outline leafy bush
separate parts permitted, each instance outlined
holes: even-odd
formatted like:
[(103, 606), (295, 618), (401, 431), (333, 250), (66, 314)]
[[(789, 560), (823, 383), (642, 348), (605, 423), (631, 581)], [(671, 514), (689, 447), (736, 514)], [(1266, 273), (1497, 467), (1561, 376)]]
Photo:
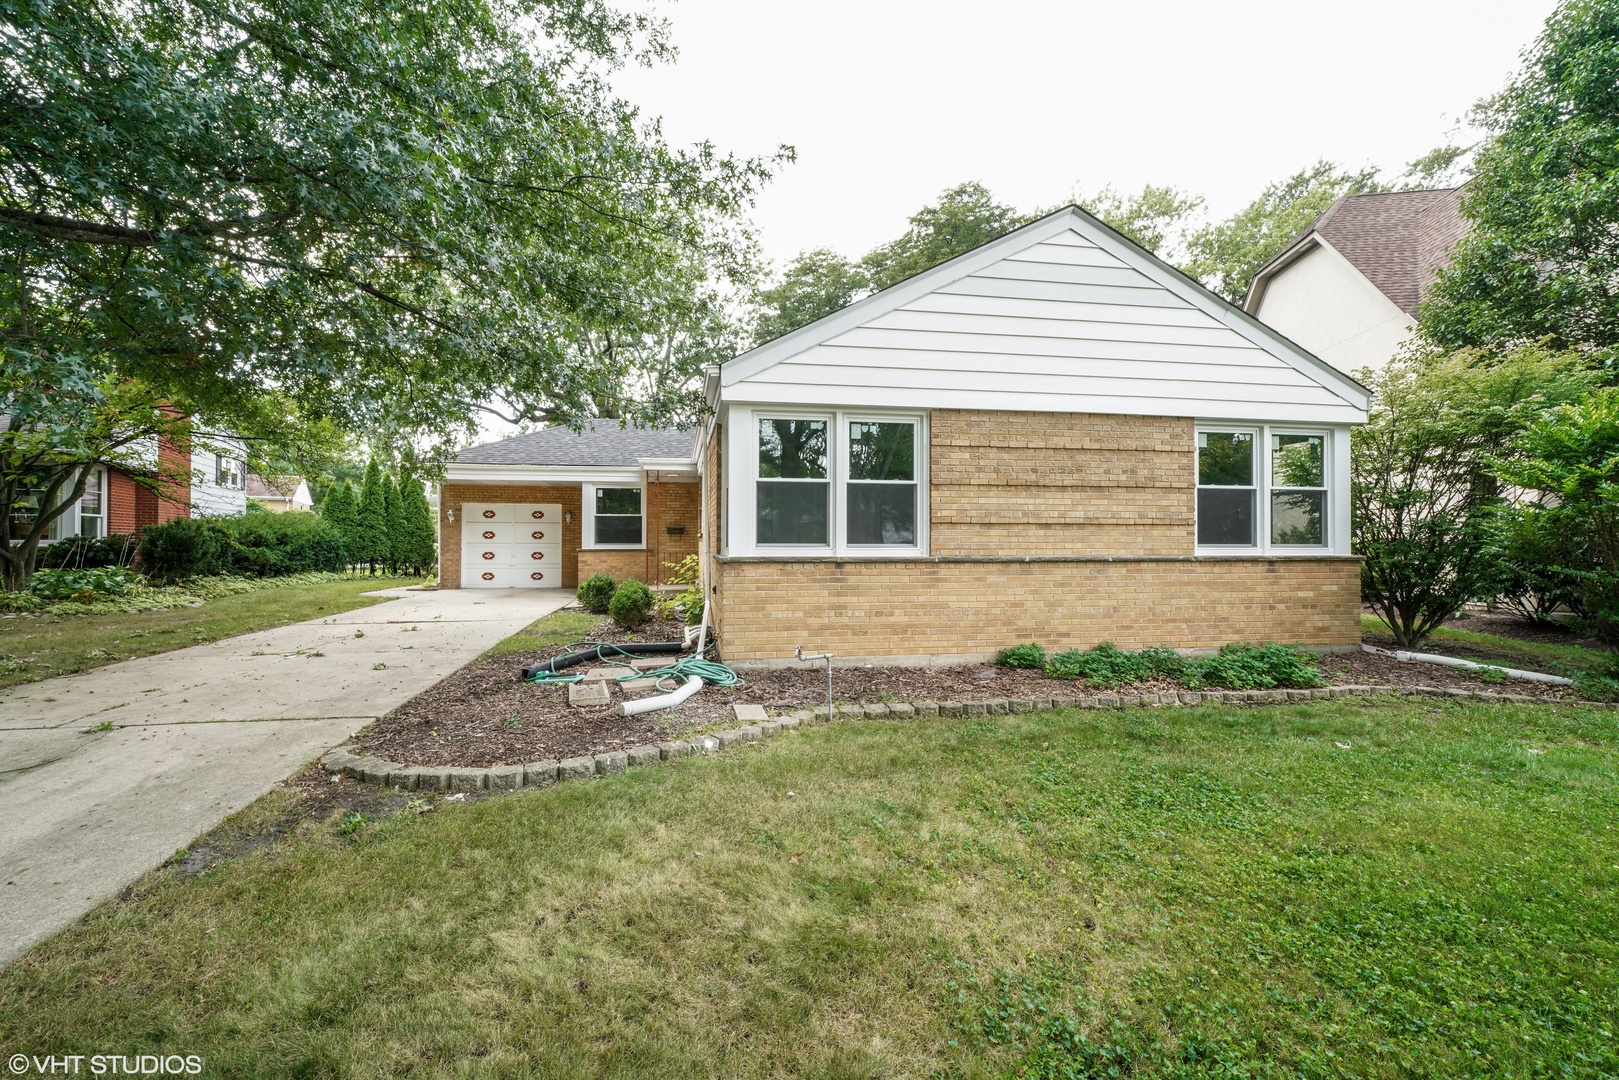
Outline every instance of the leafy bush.
[(1043, 669), (1047, 659), (1046, 649), (1038, 644), (1030, 643), (1001, 650), (995, 662), (1002, 666), (1021, 669)]
[(148, 576), (159, 582), (175, 582), (189, 577), (219, 574), (228, 568), (223, 556), (224, 546), (220, 530), (214, 522), (200, 519), (180, 518), (167, 523), (148, 526), (143, 532), (139, 549), (141, 567)]
[(49, 569), (37, 571), (28, 581), (28, 591), (43, 600), (79, 600), (87, 602), (100, 598), (125, 595), (142, 584), (140, 576), (119, 566), (87, 569)]
[(687, 556), (678, 563), (663, 564), (674, 572), (669, 577), (670, 584), (685, 585), (685, 589), (671, 598), (660, 602), (659, 609), (668, 618), (682, 618), (687, 625), (695, 625), (702, 620), (705, 599), (702, 592), (700, 560), (695, 553)]
[(1584, 615), (1582, 583), (1578, 569), (1589, 565), (1588, 541), (1577, 515), (1562, 507), (1530, 506), (1503, 509), (1497, 520), (1497, 542), (1501, 568), (1499, 601), (1514, 615), (1530, 623), (1550, 624), (1552, 613), (1562, 605)]
[(243, 576), (274, 577), (297, 573), (344, 570), (348, 564), (346, 546), (338, 528), (317, 514), (306, 511), (290, 511), (282, 513), (266, 513), (221, 520), (216, 523), (225, 540), (225, 555), (229, 571)]
[(1205, 685), (1237, 690), (1283, 688), (1304, 688), (1321, 685), (1319, 671), (1312, 656), (1291, 647), (1275, 644), (1255, 645), (1239, 643), (1224, 646), (1218, 654), (1195, 662), (1195, 685)]
[(615, 624), (625, 629), (634, 630), (646, 621), (654, 606), (654, 598), (650, 589), (644, 584), (632, 578), (619, 585), (613, 594), (608, 606), (608, 611)]
[(53, 543), (40, 549), (37, 564), (40, 569), (69, 568), (128, 567), (135, 557), (139, 542), (137, 537), (127, 534), (115, 534), (100, 538), (75, 537)]
[(1089, 651), (1070, 650), (1052, 655), (1045, 664), (1046, 673), (1053, 678), (1082, 679), (1089, 685), (1105, 689), (1114, 688), (1155, 677), (1182, 678), (1188, 673), (1187, 661), (1171, 649), (1160, 647), (1137, 652), (1122, 651), (1110, 642), (1102, 642)]
[(606, 614), (618, 584), (608, 573), (596, 573), (580, 584), (576, 592), (576, 598), (585, 609), (594, 614)]

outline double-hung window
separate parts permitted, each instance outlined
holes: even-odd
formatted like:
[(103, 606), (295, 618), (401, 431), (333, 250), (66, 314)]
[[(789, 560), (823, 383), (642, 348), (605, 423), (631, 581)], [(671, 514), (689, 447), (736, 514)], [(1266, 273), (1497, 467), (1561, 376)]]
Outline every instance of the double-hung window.
[(1258, 425), (1252, 428), (1200, 429), (1197, 433), (1196, 543), (1199, 549), (1214, 551), (1298, 551), (1330, 547), (1329, 520), (1333, 503), (1328, 433), (1323, 432), (1289, 431)]
[(760, 411), (752, 416), (756, 472), (751, 509), (754, 547), (764, 550), (876, 554), (915, 554), (925, 546), (925, 500), (924, 419), (920, 416), (831, 411), (823, 415), (783, 415)]
[(104, 468), (94, 467), (89, 470), (84, 491), (80, 499), (78, 532), (81, 537), (100, 538), (106, 536), (106, 519), (107, 509), (105, 485), (106, 474)]
[(612, 487), (600, 486), (592, 489), (590, 546), (597, 548), (640, 548), (643, 544), (643, 490), (639, 487)]
[(830, 544), (830, 495), (828, 439), (829, 422), (824, 419), (760, 418), (758, 422), (758, 480), (756, 494), (756, 540), (759, 545), (826, 546)]

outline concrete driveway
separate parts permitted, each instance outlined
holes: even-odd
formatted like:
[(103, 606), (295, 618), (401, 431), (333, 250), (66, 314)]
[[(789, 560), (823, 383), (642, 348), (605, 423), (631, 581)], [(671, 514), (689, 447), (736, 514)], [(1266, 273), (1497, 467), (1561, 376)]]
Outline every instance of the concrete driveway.
[(0, 691), (0, 968), (124, 887), (307, 763), (511, 634), (569, 602), (572, 593), (561, 590), (388, 590), (379, 593), (396, 598), (372, 607)]

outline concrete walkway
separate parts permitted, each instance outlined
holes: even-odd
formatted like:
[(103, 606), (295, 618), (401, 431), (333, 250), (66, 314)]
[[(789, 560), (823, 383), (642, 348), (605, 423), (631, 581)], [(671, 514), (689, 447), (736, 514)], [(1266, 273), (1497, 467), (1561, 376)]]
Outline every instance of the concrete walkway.
[(458, 590), (427, 592), (390, 588), (380, 594), (398, 598), (354, 611), (0, 691), (0, 968), (109, 897), (310, 761), (507, 637), (572, 599), (564, 590)]

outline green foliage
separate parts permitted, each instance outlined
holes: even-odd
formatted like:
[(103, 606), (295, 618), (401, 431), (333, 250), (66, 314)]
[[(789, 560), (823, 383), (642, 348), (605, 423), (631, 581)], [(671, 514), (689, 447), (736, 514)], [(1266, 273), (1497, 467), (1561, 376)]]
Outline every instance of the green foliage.
[(654, 598), (651, 590), (645, 584), (630, 578), (620, 584), (613, 593), (608, 605), (608, 612), (616, 625), (628, 630), (636, 629), (646, 621), (654, 606)]
[(815, 249), (800, 253), (787, 265), (780, 282), (757, 293), (753, 342), (761, 345), (844, 307), (869, 289), (869, 281), (865, 271), (829, 249)]
[(342, 480), (329, 491), (319, 507), (319, 512), (333, 527), (343, 539), (350, 558), (357, 559), (362, 546), (358, 533), (358, 499), (353, 489), (346, 480)]
[(1374, 168), (1350, 171), (1324, 159), (1290, 177), (1267, 186), (1258, 198), (1228, 219), (1202, 227), (1186, 238), (1187, 260), (1183, 269), (1215, 292), (1240, 305), (1245, 297), (1256, 273), (1343, 195), (1383, 190)]
[(1045, 667), (1047, 656), (1045, 647), (1032, 643), (1002, 649), (997, 656), (996, 663), (1007, 667), (1019, 669), (1041, 669)]
[(1069, 680), (1082, 679), (1090, 686), (1109, 689), (1157, 677), (1182, 678), (1186, 672), (1186, 661), (1171, 649), (1155, 648), (1137, 652), (1121, 651), (1112, 642), (1103, 642), (1088, 651), (1069, 650), (1051, 655), (1044, 666), (1050, 677)]
[(1204, 685), (1236, 690), (1315, 687), (1322, 683), (1314, 657), (1291, 647), (1275, 644), (1256, 645), (1236, 643), (1223, 646), (1217, 655), (1192, 662), (1193, 685)]
[(374, 571), (378, 565), (385, 564), (390, 556), (387, 508), (387, 491), (388, 481), (374, 458), (367, 466), (364, 482), (358, 500), (354, 538), (354, 548), (349, 554), (353, 561), (366, 564)]
[(668, 617), (680, 617), (687, 625), (696, 625), (702, 621), (705, 599), (702, 589), (701, 561), (696, 553), (684, 557), (679, 563), (665, 563), (666, 568), (672, 571), (668, 579), (669, 583), (686, 586), (681, 592), (660, 603), (660, 610)]
[(872, 290), (879, 291), (975, 248), (1012, 230), (1026, 221), (1013, 207), (997, 202), (985, 186), (977, 182), (966, 182), (942, 192), (937, 202), (923, 207), (909, 218), (909, 228), (898, 238), (874, 249), (860, 261)]
[(1397, 358), (1380, 371), (1364, 375), (1376, 398), (1369, 423), (1355, 432), (1352, 441), (1353, 547), (1362, 557), (1362, 597), (1387, 622), (1401, 647), (1415, 646), (1470, 599), (1494, 594), (1505, 568), (1494, 547), (1495, 519), (1503, 504), (1496, 475), (1501, 457), (1521, 431), (1549, 408), (1578, 398), (1600, 378), (1579, 355), (1526, 347), (1496, 358), (1468, 350), (1447, 354), (1415, 354)]
[(388, 539), (387, 569), (395, 574), (410, 554), (413, 541), (408, 520), (407, 512), (402, 500), (402, 494), (396, 478), (388, 477), (384, 479), (384, 514)]
[(1494, 545), (1499, 558), (1498, 602), (1527, 623), (1551, 624), (1553, 612), (1562, 606), (1584, 616), (1584, 600), (1578, 569), (1590, 566), (1588, 532), (1578, 513), (1561, 507), (1530, 504), (1504, 507), (1495, 516), (1496, 535)]
[(39, 571), (30, 579), (28, 592), (47, 601), (74, 599), (89, 602), (97, 599), (125, 595), (142, 584), (140, 576), (120, 566), (85, 569), (47, 569)]
[(225, 573), (228, 569), (224, 537), (216, 522), (204, 519), (179, 518), (170, 522), (148, 526), (143, 532), (139, 548), (140, 567), (144, 573), (157, 582), (173, 582), (193, 577)]
[(436, 564), (437, 559), (433, 511), (428, 503), (424, 487), (420, 480), (407, 476), (399, 483), (401, 520), (395, 556), (399, 564), (417, 573), (425, 573)]
[(250, 577), (274, 577), (297, 573), (342, 571), (350, 564), (340, 532), (329, 521), (310, 511), (287, 511), (211, 521), (222, 535), (227, 572)]
[(91, 568), (121, 566), (129, 566), (138, 551), (139, 538), (131, 534), (113, 534), (101, 538), (75, 537), (53, 543), (41, 549), (37, 564), (40, 568)]
[(1111, 186), (1105, 186), (1093, 196), (1078, 199), (1088, 211), (1143, 248), (1161, 257), (1169, 257), (1193, 218), (1205, 205), (1204, 198), (1171, 187), (1147, 184), (1135, 195), (1124, 195)]
[(1619, 129), (1619, 7), (1608, 0), (1564, 0), (1547, 19), (1543, 33), (1525, 55), (1525, 66), (1503, 91), (1479, 104), (1473, 119), (1490, 134), (1476, 152), (1474, 177), (1461, 203), (1473, 226), (1425, 296), (1420, 312), (1420, 331), (1441, 346), (1507, 348), (1524, 341), (1545, 341), (1558, 348), (1577, 347), (1611, 353), (1619, 343), (1619, 294), (1612, 286), (1619, 273), (1619, 187), (1614, 181)]
[[(705, 142), (677, 150), (611, 86), (615, 68), (673, 56), (661, 20), (599, 3), (505, 4), (484, 0), (383, 0), (365, 7), (290, 0), (104, 4), (7, 2), (0, 26), (8, 105), (0, 113), (0, 163), (6, 195), (0, 214), (0, 369), (28, 355), (80, 358), (99, 374), (140, 377), (161, 397), (187, 399), (200, 414), (230, 425), (269, 389), (345, 427), (430, 454), (474, 429), (480, 406), (499, 397), (528, 414), (590, 415), (598, 394), (640, 408), (622, 393), (626, 367), (603, 363), (589, 344), (608, 334), (607, 355), (646, 354), (639, 378), (663, 372), (678, 389), (709, 355), (685, 340), (706, 333), (716, 309), (713, 284), (746, 275), (752, 248), (741, 214), (773, 165), (724, 155)], [(655, 336), (670, 350), (640, 347)]]
[(591, 576), (579, 585), (576, 591), (576, 598), (586, 611), (599, 615), (608, 613), (609, 606), (617, 587), (616, 581), (608, 573), (598, 573)]
[(1559, 534), (1578, 538), (1562, 551), (1553, 569), (1571, 577), (1581, 611), (1592, 634), (1610, 646), (1619, 645), (1619, 387), (1603, 387), (1574, 403), (1566, 404), (1527, 424), (1516, 436), (1510, 453), (1495, 461), (1501, 480), (1542, 494), (1549, 505), (1537, 513), (1556, 524)]

